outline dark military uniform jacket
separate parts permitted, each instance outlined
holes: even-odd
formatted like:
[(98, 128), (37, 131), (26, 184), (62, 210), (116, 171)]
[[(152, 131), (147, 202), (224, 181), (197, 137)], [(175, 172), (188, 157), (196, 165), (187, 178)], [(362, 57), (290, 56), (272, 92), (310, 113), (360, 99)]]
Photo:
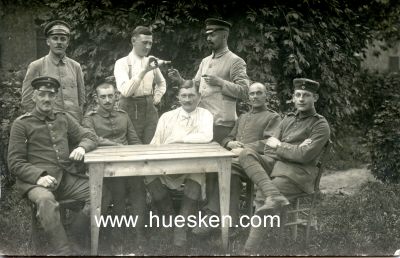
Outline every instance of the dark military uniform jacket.
[(35, 109), (30, 113), (26, 113), (15, 120), (12, 126), (8, 151), (8, 163), (10, 171), (17, 176), (17, 189), (23, 195), (33, 188), (39, 186), (35, 184), (40, 177), (47, 174), (53, 176), (57, 181), (56, 189), (61, 181), (64, 172), (73, 173), (77, 172), (73, 163), (69, 158), (70, 152), (68, 142), (75, 143), (84, 148), (87, 152), (97, 148), (97, 136), (89, 130), (82, 127), (68, 114), (64, 112), (55, 112), (46, 117)]
[[(274, 152), (266, 146), (265, 151), (265, 155), (271, 156), (277, 159), (271, 174), (272, 177), (285, 176), (292, 180), (303, 190), (307, 193), (311, 193), (314, 189), (314, 184), (318, 171), (316, 165), (320, 155), (325, 145), (328, 141), (330, 137), (330, 129), (327, 120), (321, 115), (317, 114), (314, 109), (306, 113), (289, 113), (281, 122), (278, 133), (275, 135), (282, 143)], [(309, 138), (313, 142), (306, 146), (299, 146), (304, 140)]]
[(222, 140), (221, 145), (225, 147), (229, 141), (235, 140), (244, 143), (245, 147), (250, 148), (257, 151), (258, 153), (263, 154), (264, 150), (265, 143), (265, 139), (276, 134), (280, 124), (281, 120), (280, 115), (264, 106), (259, 109), (254, 109), (249, 112), (244, 114), (240, 116), (236, 122), (234, 127), (230, 133), (226, 138)]
[(109, 112), (100, 106), (96, 111), (92, 111), (86, 114), (83, 121), (83, 126), (91, 130), (96, 133), (99, 138), (99, 146), (110, 146), (122, 144), (127, 145), (141, 144), (141, 142), (137, 136), (136, 132), (132, 123), (128, 115), (125, 111), (119, 109)]

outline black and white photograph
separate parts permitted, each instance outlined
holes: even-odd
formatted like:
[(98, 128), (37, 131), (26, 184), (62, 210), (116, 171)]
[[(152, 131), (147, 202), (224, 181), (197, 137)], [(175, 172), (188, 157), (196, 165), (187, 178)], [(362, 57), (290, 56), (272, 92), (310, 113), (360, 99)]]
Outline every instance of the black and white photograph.
[(152, 0), (0, 0), (0, 256), (385, 256), (400, 257), (400, 2), (392, 0), (298, 0), (294, 1)]

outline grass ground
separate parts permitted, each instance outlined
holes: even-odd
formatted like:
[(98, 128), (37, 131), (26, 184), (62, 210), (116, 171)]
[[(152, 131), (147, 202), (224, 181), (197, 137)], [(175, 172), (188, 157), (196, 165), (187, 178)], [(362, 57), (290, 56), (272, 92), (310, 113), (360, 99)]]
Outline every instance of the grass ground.
[[(400, 185), (392, 185), (375, 182), (368, 182), (361, 185), (360, 189), (351, 195), (344, 194), (340, 192), (327, 193), (319, 195), (316, 214), (318, 223), (317, 228), (312, 230), (310, 245), (307, 249), (299, 242), (293, 243), (287, 237), (282, 248), (278, 247), (275, 237), (276, 232), (271, 229), (259, 253), (265, 255), (340, 255), (344, 256), (363, 255), (372, 255), (376, 256), (391, 255), (400, 247), (400, 236), (398, 232), (400, 225)], [(0, 203), (0, 254), (17, 255), (32, 255), (29, 245), (30, 221), (30, 212), (25, 201), (19, 201), (13, 188), (9, 189), (3, 189), (3, 194)], [(149, 255), (240, 255), (247, 235), (248, 230), (244, 229), (230, 244), (230, 248), (227, 253), (220, 249), (220, 241), (217, 232), (205, 239), (195, 239), (191, 237), (190, 246), (187, 250), (172, 248), (170, 238), (155, 231), (150, 233), (151, 237), (143, 249), (136, 249), (133, 238), (128, 236), (124, 254)], [(107, 247), (107, 240), (101, 246), (103, 255), (109, 254)], [(44, 254), (47, 254), (48, 250), (43, 249)]]

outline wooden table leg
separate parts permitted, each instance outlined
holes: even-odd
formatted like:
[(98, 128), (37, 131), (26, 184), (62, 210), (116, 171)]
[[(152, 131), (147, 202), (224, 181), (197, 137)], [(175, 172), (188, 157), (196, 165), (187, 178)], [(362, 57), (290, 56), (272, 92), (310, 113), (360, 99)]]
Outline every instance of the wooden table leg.
[(104, 167), (104, 163), (98, 164), (89, 164), (89, 178), (90, 188), (91, 208), (90, 206), (91, 212), (91, 255), (98, 255), (99, 228), (96, 223), (96, 219), (94, 218), (100, 219), (101, 212), (102, 190), (103, 183)]
[(219, 166), (218, 175), (219, 185), (220, 207), (220, 212), (222, 221), (221, 234), (223, 247), (226, 251), (228, 248), (229, 220), (227, 216), (229, 215), (230, 194), (231, 172), (231, 158), (220, 158), (218, 161), (218, 168)]

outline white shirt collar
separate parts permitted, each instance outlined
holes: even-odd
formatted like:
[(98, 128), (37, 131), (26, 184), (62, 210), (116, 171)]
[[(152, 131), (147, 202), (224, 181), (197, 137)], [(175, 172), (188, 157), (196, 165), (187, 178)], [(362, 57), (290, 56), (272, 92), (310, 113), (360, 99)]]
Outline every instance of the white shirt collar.
[(193, 111), (189, 113), (185, 111), (181, 106), (180, 108), (179, 115), (185, 117), (190, 117), (194, 116), (198, 108), (194, 109)]
[(128, 58), (129, 58), (133, 61), (135, 61), (140, 60), (140, 61), (145, 57), (141, 57), (137, 55), (134, 49), (131, 49), (133, 50), (129, 53)]

